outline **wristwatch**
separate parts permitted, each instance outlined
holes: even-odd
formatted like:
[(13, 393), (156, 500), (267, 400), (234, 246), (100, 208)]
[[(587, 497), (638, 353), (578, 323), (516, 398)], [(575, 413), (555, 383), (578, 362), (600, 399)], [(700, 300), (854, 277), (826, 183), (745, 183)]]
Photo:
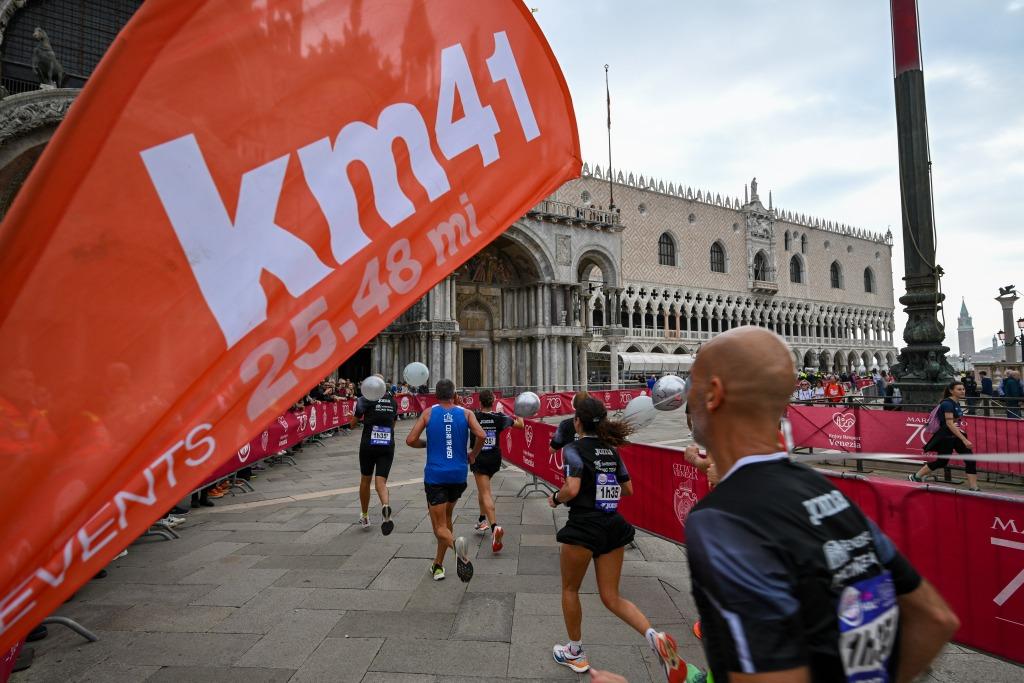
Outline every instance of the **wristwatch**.
[(557, 495), (557, 490), (556, 492), (552, 494), (552, 500), (554, 503), (556, 507), (561, 504), (559, 500), (558, 502)]

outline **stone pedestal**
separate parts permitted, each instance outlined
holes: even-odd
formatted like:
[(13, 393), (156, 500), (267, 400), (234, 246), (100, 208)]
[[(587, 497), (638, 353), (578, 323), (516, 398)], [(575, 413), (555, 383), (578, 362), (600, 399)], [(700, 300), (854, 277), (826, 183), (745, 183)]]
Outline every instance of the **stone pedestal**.
[(1018, 346), (1017, 341), (1018, 332), (1014, 317), (1014, 304), (1019, 298), (1017, 294), (1014, 290), (1010, 289), (1008, 292), (1000, 294), (995, 300), (1000, 303), (1003, 311), (1003, 329), (1005, 336), (1005, 361), (1008, 363), (1015, 363), (1019, 359), (1017, 350)]
[(610, 353), (610, 377), (611, 389), (615, 390), (619, 388), (618, 362), (618, 345), (625, 336), (625, 330), (619, 326), (605, 327), (604, 334), (605, 340), (608, 344)]

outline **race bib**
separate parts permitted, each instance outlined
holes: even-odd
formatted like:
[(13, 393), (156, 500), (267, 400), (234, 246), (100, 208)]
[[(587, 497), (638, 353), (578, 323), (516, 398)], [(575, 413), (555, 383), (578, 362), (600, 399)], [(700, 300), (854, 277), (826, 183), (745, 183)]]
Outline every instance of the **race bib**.
[(489, 429), (485, 431), (484, 449), (490, 449), (494, 448), (497, 444), (497, 431), (493, 429)]
[(618, 482), (615, 474), (607, 473), (597, 473), (596, 478), (595, 507), (599, 510), (606, 512), (616, 512), (621, 495), (621, 487)]
[(890, 573), (886, 571), (877, 576), (860, 581), (845, 588), (841, 594), (838, 609), (840, 639), (839, 650), (847, 681), (851, 683), (863, 683), (872, 682), (885, 683), (889, 682), (888, 665), (893, 648), (899, 621), (899, 612), (894, 585)]
[(370, 439), (369, 443), (373, 446), (390, 446), (392, 443), (392, 427), (380, 426), (371, 428)]

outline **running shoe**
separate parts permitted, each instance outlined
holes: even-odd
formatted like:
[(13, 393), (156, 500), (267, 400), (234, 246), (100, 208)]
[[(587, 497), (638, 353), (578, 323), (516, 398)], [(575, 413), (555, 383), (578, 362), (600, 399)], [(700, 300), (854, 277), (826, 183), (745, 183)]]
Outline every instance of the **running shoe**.
[(384, 536), (390, 535), (394, 529), (395, 524), (391, 519), (392, 511), (390, 505), (384, 505), (382, 509), (382, 516), (383, 520), (381, 530)]
[(699, 640), (703, 639), (701, 622), (699, 620), (694, 623), (692, 630), (695, 637)]
[(484, 534), (491, 528), (485, 518), (478, 522), (474, 528), (474, 531), (478, 534)]
[(468, 556), (468, 545), (464, 537), (461, 536), (456, 539), (455, 545), (455, 549), (457, 560), (457, 574), (462, 582), (467, 583), (472, 579), (474, 570)]
[(669, 683), (704, 683), (707, 675), (695, 666), (684, 661), (677, 652), (677, 643), (671, 635), (661, 632), (656, 632), (651, 643), (652, 648), (661, 660), (663, 670)]
[(501, 551), (503, 547), (503, 543), (502, 540), (504, 532), (502, 527), (498, 525), (495, 525), (492, 532), (492, 552), (496, 553)]
[(432, 562), (430, 570), (432, 577), (434, 581), (439, 581), (444, 580), (445, 576), (445, 571), (443, 565), (433, 564)]
[(369, 531), (371, 524), (368, 515), (360, 515), (359, 521), (358, 523), (360, 527), (363, 531)]
[(569, 645), (556, 644), (553, 648), (553, 657), (556, 662), (569, 668), (576, 673), (584, 673), (590, 670), (590, 666), (585, 654), (582, 650), (578, 653), (573, 655)]
[(922, 479), (918, 477), (916, 473), (912, 473), (908, 475), (909, 482), (910, 481), (919, 483), (923, 481)]

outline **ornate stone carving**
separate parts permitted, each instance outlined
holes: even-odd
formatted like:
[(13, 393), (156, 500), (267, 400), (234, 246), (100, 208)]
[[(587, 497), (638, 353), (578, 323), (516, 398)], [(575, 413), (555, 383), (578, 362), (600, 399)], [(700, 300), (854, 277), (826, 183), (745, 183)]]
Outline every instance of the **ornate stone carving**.
[(0, 103), (0, 145), (10, 138), (25, 134), (40, 127), (59, 124), (66, 115), (74, 99), (80, 91), (79, 89), (54, 89), (17, 94), (6, 97)]
[(571, 265), (571, 236), (567, 235), (556, 235), (556, 262), (560, 265)]

